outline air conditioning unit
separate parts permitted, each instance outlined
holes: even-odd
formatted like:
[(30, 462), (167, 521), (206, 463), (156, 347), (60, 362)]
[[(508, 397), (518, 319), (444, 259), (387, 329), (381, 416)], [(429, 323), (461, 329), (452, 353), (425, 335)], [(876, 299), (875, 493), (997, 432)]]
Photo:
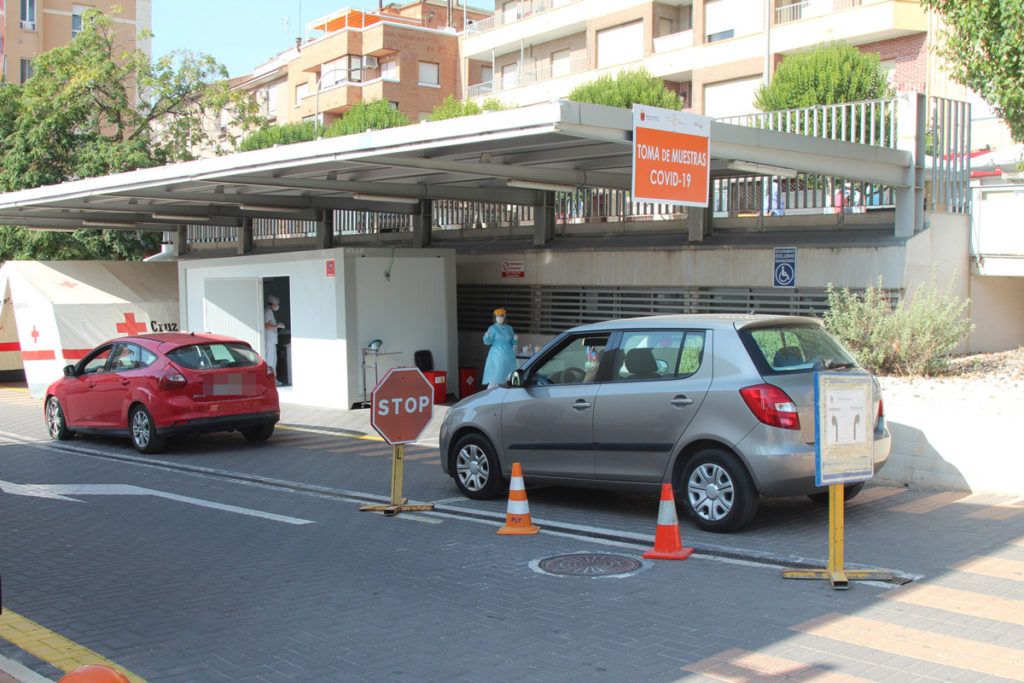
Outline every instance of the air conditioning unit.
[(24, 20), (20, 22), (20, 26), (22, 30), (27, 30), (36, 31), (36, 23), (32, 21), (24, 21)]
[(378, 58), (374, 56), (367, 55), (362, 57), (362, 67), (369, 69), (374, 69), (378, 67)]

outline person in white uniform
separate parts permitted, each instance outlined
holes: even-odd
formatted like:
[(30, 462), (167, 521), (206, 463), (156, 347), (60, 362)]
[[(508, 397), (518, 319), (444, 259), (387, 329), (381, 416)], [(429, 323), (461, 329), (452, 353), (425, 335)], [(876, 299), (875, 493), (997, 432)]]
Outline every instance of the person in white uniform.
[[(270, 294), (267, 298), (267, 305), (265, 309), (265, 361), (275, 372), (276, 377), (277, 352), (278, 334), (280, 330), (284, 329), (284, 325), (276, 321), (275, 313), (280, 307), (279, 298)], [(279, 379), (276, 384), (281, 385)]]

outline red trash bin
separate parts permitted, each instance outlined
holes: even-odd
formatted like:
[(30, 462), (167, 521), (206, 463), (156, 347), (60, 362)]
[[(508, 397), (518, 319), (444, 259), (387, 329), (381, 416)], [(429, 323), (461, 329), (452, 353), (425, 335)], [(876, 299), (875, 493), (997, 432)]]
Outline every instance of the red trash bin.
[(445, 402), (447, 393), (446, 390), (446, 372), (442, 371), (431, 371), (422, 373), (431, 384), (433, 388), (433, 399), (435, 404)]
[(477, 392), (477, 369), (474, 367), (463, 367), (459, 369), (459, 398), (462, 399)]

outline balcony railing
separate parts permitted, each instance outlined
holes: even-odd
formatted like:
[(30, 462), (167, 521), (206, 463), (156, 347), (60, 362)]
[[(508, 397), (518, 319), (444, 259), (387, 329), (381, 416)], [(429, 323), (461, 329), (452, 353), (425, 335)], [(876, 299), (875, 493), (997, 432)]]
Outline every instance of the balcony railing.
[(693, 32), (691, 28), (683, 31), (654, 38), (653, 47), (655, 53), (660, 53), (675, 50), (689, 48), (693, 46)]
[(547, 64), (537, 68), (500, 76), (492, 81), (471, 85), (466, 90), (466, 99), (532, 84), (553, 79), (585, 72), (589, 70), (589, 56), (583, 56), (570, 60), (568, 64)]
[(471, 35), (489, 30), (544, 12), (569, 4), (579, 0), (521, 0), (512, 8), (505, 10), (497, 9), (492, 17), (476, 22), (468, 23), (465, 30), (465, 35)]
[(805, 0), (798, 2), (777, 6), (775, 10), (775, 21), (777, 25), (789, 23), (803, 19), (827, 15), (832, 12), (851, 8), (863, 5), (863, 0)]

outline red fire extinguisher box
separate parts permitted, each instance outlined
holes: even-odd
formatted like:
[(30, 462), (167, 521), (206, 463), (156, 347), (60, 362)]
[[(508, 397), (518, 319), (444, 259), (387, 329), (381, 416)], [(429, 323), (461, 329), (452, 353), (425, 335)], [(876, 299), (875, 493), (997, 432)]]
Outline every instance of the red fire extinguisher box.
[(477, 392), (477, 369), (474, 367), (461, 367), (459, 370), (459, 398), (462, 399)]
[(442, 403), (446, 400), (446, 390), (447, 386), (446, 381), (446, 372), (442, 371), (431, 371), (422, 373), (431, 384), (433, 388), (433, 400), (435, 404)]

